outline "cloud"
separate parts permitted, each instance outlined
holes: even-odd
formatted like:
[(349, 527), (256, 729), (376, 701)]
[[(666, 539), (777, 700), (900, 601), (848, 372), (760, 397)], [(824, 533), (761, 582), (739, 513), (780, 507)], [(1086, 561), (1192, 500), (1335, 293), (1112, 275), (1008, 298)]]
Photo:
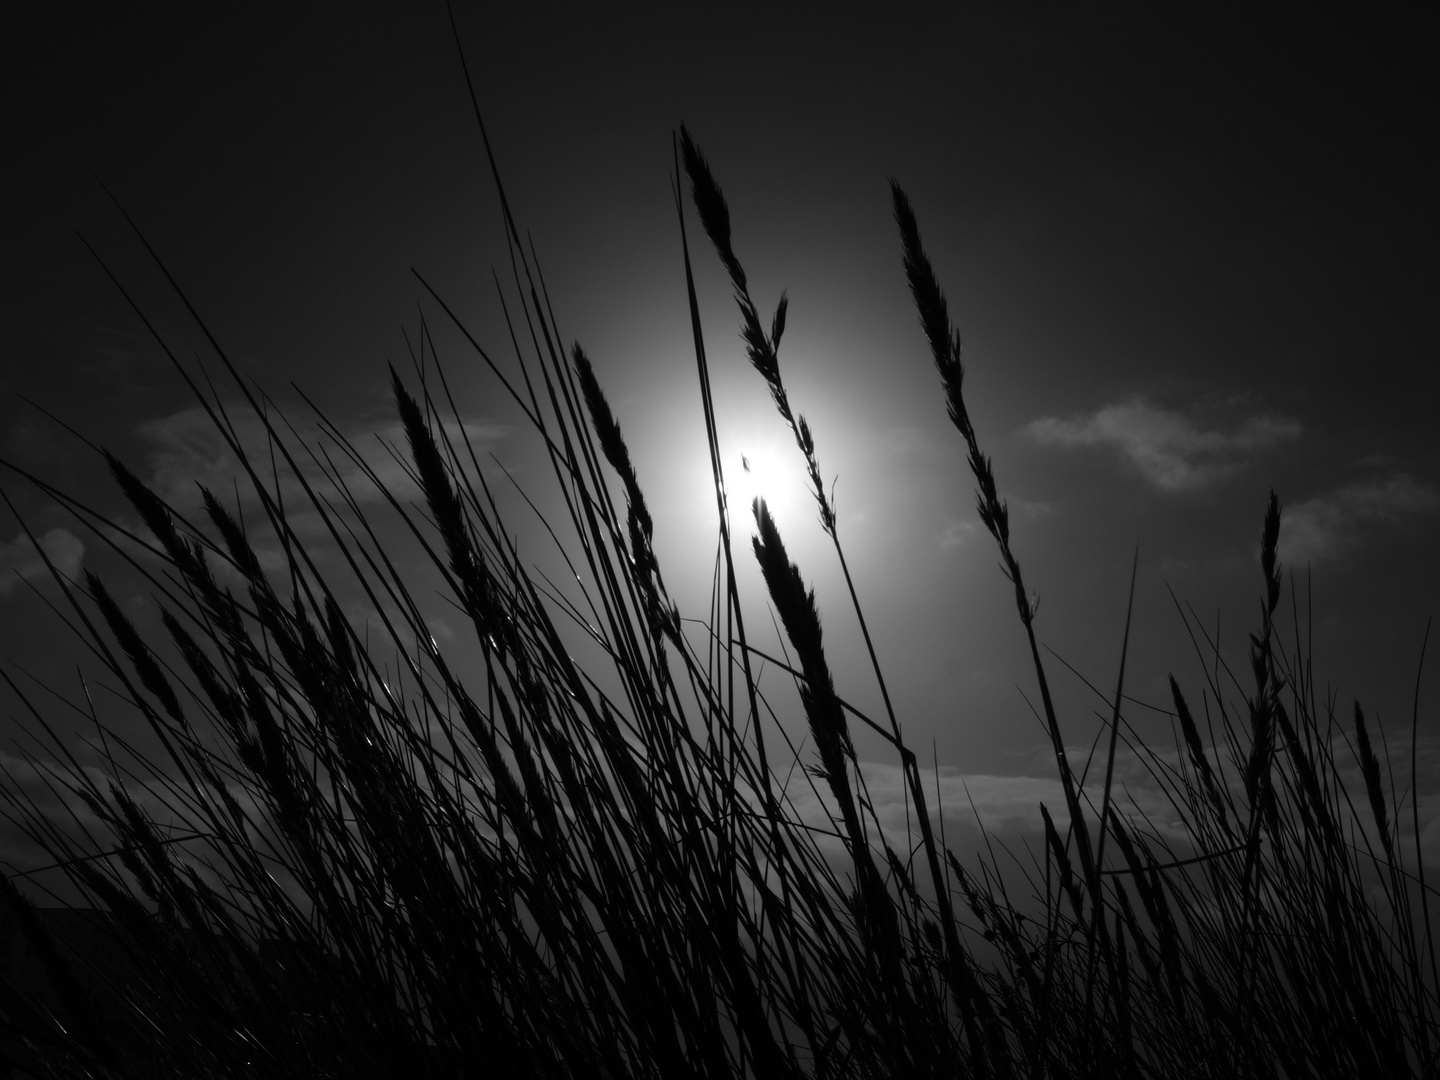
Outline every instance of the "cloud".
[[(922, 769), (921, 786), (932, 814), (944, 818), (946, 830), (951, 833), (984, 829), (987, 833), (1031, 838), (1044, 837), (1039, 805), (1043, 802), (1062, 828), (1068, 820), (1062, 786), (1055, 775), (1018, 775), (968, 774), (943, 766), (938, 773)], [(900, 765), (867, 761), (860, 764), (866, 790), (880, 827), (889, 843), (899, 851), (907, 849), (907, 784)], [(786, 790), (797, 818), (813, 828), (829, 829), (827, 813), (837, 813), (825, 782), (816, 780), (813, 791), (803, 778), (796, 778)]]
[[(252, 502), (256, 499), (238, 457), (201, 407), (196, 406), (139, 425), (138, 432), (150, 442), (150, 484), (160, 497), (182, 509), (199, 503), (198, 484), (209, 488), (224, 499), (238, 481), (242, 498)], [(397, 420), (371, 426), (356, 422), (339, 431), (359, 461), (336, 448), (335, 440), (313, 424), (295, 423), (296, 434), (311, 448), (324, 443), (336, 473), (327, 478), (305, 449), (296, 444), (284, 422), (276, 419), (276, 428), (282, 433), (302, 475), (319, 494), (335, 499), (342, 483), (358, 502), (379, 502), (383, 497), (367, 470), (401, 502), (420, 496), (406, 469), (410, 459), (403, 428)], [(267, 480), (272, 453), (268, 433), (261, 418), (239, 406), (229, 414), (235, 436), (244, 453)], [(463, 442), (466, 437), (479, 450), (506, 437), (506, 429), (493, 423), (447, 421), (442, 427), (464, 462), (467, 457)], [(288, 505), (309, 505), (302, 486), (290, 473), (277, 448), (274, 453), (281, 475), (281, 492)], [(387, 447), (395, 449), (399, 462)]]
[(1345, 486), (1282, 509), (1279, 553), (1282, 560), (1294, 566), (1316, 565), (1337, 560), (1359, 545), (1378, 527), (1406, 518), (1431, 513), (1440, 505), (1440, 496), (1434, 487), (1403, 473), (1396, 473), (1385, 479), (1375, 479)]
[(1182, 411), (1156, 406), (1138, 398), (1127, 402), (1104, 406), (1093, 413), (1064, 420), (1048, 417), (1032, 421), (1021, 430), (1039, 443), (1062, 447), (1103, 447), (1115, 450), (1153, 486), (1168, 493), (1205, 488), (1240, 467), (1248, 456), (1278, 442), (1299, 437), (1302, 429), (1297, 419), (1254, 414), (1224, 429), (1204, 426)]
[(939, 544), (940, 549), (948, 551), (963, 545), (978, 532), (979, 526), (973, 521), (951, 521), (945, 527), (940, 535)]
[(84, 543), (67, 529), (56, 527), (39, 537), (39, 551), (28, 535), (21, 533), (12, 541), (0, 544), (0, 598), (6, 597), (20, 585), (22, 580), (35, 581), (47, 579), (50, 573), (41, 556), (42, 551), (64, 576), (73, 577), (78, 573), (83, 559)]

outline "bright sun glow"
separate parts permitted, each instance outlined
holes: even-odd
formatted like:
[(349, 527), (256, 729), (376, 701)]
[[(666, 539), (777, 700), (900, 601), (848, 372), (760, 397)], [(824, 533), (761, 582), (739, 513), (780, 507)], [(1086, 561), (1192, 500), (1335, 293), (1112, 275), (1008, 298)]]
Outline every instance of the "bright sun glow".
[(732, 521), (750, 526), (754, 522), (750, 504), (758, 497), (765, 500), (777, 522), (783, 527), (794, 528), (813, 502), (806, 489), (804, 465), (797, 449), (777, 441), (773, 444), (753, 443), (726, 463), (726, 481), (730, 491), (730, 505)]

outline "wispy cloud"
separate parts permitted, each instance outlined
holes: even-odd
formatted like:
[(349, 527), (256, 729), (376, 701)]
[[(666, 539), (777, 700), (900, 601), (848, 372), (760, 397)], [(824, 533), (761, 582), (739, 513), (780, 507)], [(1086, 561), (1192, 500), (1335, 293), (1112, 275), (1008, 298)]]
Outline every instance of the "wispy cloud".
[(979, 527), (974, 521), (964, 521), (952, 520), (946, 524), (940, 535), (938, 546), (943, 551), (948, 551), (959, 547), (963, 545), (978, 532)]
[(1434, 512), (1440, 505), (1440, 495), (1433, 486), (1402, 472), (1390, 476), (1347, 485), (1283, 509), (1279, 549), (1281, 559), (1295, 566), (1314, 565), (1336, 561), (1363, 543), (1376, 529), (1400, 520)]
[[(974, 774), (943, 767), (937, 773), (922, 769), (922, 788), (932, 814), (944, 819), (946, 830), (953, 834), (983, 830), (992, 835), (1030, 839), (1044, 837), (1040, 807), (1042, 802), (1062, 829), (1069, 821), (1062, 786), (1053, 768), (1049, 774), (1015, 775)], [(1116, 758), (1116, 808), (1123, 815), (1142, 814), (1158, 832), (1177, 842), (1185, 840), (1163, 793), (1159, 792), (1139, 756), (1126, 752)], [(900, 765), (864, 761), (860, 766), (868, 797), (885, 838), (899, 850), (905, 850), (909, 842), (906, 819), (909, 802), (906, 782)], [(787, 790), (796, 815), (809, 826), (823, 829), (828, 825), (827, 812), (835, 813), (827, 787), (818, 781), (813, 789), (798, 779)], [(1075, 747), (1075, 760), (1084, 760), (1085, 748)]]
[(1021, 431), (1045, 446), (1107, 448), (1117, 452), (1152, 485), (1165, 492), (1182, 492), (1206, 487), (1242, 466), (1251, 455), (1281, 441), (1297, 438), (1303, 429), (1297, 419), (1254, 414), (1227, 425), (1207, 426), (1184, 411), (1157, 406), (1138, 398), (1127, 402), (1107, 405), (1087, 415), (1083, 414), (1064, 420), (1046, 416), (1030, 422)]
[(67, 577), (74, 577), (79, 571), (85, 550), (83, 542), (67, 529), (58, 527), (49, 530), (39, 538), (39, 549), (24, 532), (11, 541), (0, 543), (0, 598), (7, 597), (24, 581), (37, 581), (48, 577), (49, 573), (41, 553), (49, 557), (59, 571)]
[[(175, 505), (186, 508), (198, 502), (198, 484), (224, 496), (237, 481), (243, 498), (254, 495), (236, 455), (201, 407), (197, 406), (141, 424), (138, 431), (150, 442), (150, 481), (158, 495)], [(379, 501), (383, 496), (367, 470), (401, 502), (420, 496), (403, 463), (409, 461), (408, 447), (400, 422), (388, 419), (383, 425), (367, 426), (357, 422), (340, 431), (359, 461), (349, 457), (315, 426), (296, 425), (297, 434), (312, 448), (318, 441), (326, 444), (335, 475), (327, 478), (305, 450), (296, 447), (283, 423), (278, 424), (307, 482), (320, 493), (333, 498), (342, 483), (359, 503)], [(246, 456), (266, 477), (272, 453), (264, 423), (248, 410), (237, 409), (230, 415), (235, 435)], [(465, 457), (463, 441), (466, 437), (479, 450), (505, 438), (506, 430), (499, 425), (482, 422), (451, 423), (444, 424), (444, 432)], [(279, 450), (273, 451), (281, 472), (282, 494), (291, 506), (309, 502), (298, 480), (289, 476)]]
[[(981, 527), (972, 510), (969, 517), (964, 519), (951, 517), (946, 519), (938, 533), (937, 546), (942, 551), (951, 551), (968, 544), (981, 534)], [(1053, 512), (1054, 506), (1047, 501), (1012, 498), (1007, 500), (1011, 521), (1032, 521)]]

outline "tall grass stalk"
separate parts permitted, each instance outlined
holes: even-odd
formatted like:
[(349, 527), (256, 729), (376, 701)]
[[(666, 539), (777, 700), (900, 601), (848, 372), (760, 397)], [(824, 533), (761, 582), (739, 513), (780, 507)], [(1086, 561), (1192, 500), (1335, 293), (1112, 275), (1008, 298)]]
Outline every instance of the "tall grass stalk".
[[(144, 535), (10, 464), (10, 472), (62, 502), (145, 581), (161, 610), (161, 636), (138, 627), (99, 575), (71, 582), (51, 566), (65, 617), (164, 751), (153, 760), (83, 696), (74, 706), (101, 732), (109, 776), (104, 788), (57, 734), (52, 705), (7, 671), (4, 677), (54, 751), (39, 767), (75, 815), (72, 827), (45, 815), (17, 784), (4, 788), (9, 811), (93, 905), (109, 910), (136, 968), (113, 1022), (98, 1023), (82, 965), (64, 955), (14, 875), (3, 879), (4, 909), (34, 944), (56, 991), (39, 1004), (5, 986), (0, 1011), (31, 1074), (63, 1076), (388, 1076), (661, 1077), (1433, 1076), (1440, 1042), (1430, 904), (1412, 795), (1413, 852), (1399, 841), (1400, 810), (1358, 703), (1353, 754), (1365, 792), (1352, 801), (1333, 702), (1317, 702), (1306, 659), (1278, 633), (1280, 506), (1272, 493), (1262, 527), (1263, 602), (1247, 694), (1191, 614), (1176, 604), (1205, 659), (1204, 728), (1173, 676), (1174, 748), (1143, 746), (1123, 718), (1123, 649), (1100, 784), (1070, 760), (995, 472), (965, 403), (960, 344), (908, 197), (891, 185), (903, 271), (1029, 646), (1065, 807), (1038, 807), (1047, 838), (1021, 904), (995, 854), (968, 870), (946, 846), (887, 688), (820, 471), (814, 433), (792, 403), (778, 366), (786, 298), (765, 330), (731, 238), (729, 210), (705, 155), (682, 127), (673, 187), (719, 531), (713, 604), (693, 630), (665, 585), (637, 465), (586, 351), (563, 346), (540, 272), (500, 188), (511, 272), (504, 317), (513, 357), (493, 356), (433, 288), (426, 289), (533, 426), (552, 472), (555, 503), (526, 493), (568, 575), (562, 588), (520, 543), (464, 424), (427, 322), (418, 327), (409, 376), (391, 369), (406, 480), (396, 484), (317, 410), (323, 443), (302, 441), (204, 329), (231, 389), (202, 385), (146, 320), (240, 466), (250, 518), (224, 493), (201, 489), (198, 508), (167, 503), (115, 455), (103, 455)], [(751, 548), (787, 645), (778, 660), (751, 643), (737, 580), (753, 570), (736, 546), (709, 370), (681, 189), (681, 161), (699, 219), (732, 284), (747, 353), (794, 438), (847, 587), (887, 715), (877, 723), (844, 700), (825, 653), (816, 601), (764, 501), (754, 503)], [(893, 849), (865, 789), (850, 726), (875, 730), (903, 768), (914, 850)], [(1162, 829), (1111, 790), (1121, 750), (1144, 763), (1184, 836)], [(759, 674), (761, 659), (793, 680), (812, 750), (795, 747)], [(442, 648), (428, 629), (428, 574), (472, 636)], [(793, 765), (830, 816), (818, 827), (789, 796)], [(344, 613), (359, 595), (384, 633), (378, 642)], [(356, 485), (378, 488), (400, 533), (386, 529)], [(112, 834), (78, 841), (84, 809)], [(263, 448), (242, 438), (239, 410), (264, 434)], [(295, 528), (301, 513), (321, 522), (321, 537)], [(267, 570), (259, 544), (281, 553)]]

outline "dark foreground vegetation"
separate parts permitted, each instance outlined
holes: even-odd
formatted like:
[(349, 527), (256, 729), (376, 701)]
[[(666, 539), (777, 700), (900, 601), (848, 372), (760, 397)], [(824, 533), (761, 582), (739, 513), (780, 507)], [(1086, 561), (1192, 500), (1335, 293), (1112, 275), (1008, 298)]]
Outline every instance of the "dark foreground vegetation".
[[(203, 509), (167, 505), (117, 458), (107, 464), (147, 533), (136, 537), (48, 487), (149, 579), (169, 640), (145, 640), (98, 576), (58, 581), (70, 620), (165, 749), (164, 763), (122, 753), (104, 786), (60, 747), (56, 780), (114, 834), (95, 854), (8, 784), (9, 810), (112, 923), (132, 962), (100, 1009), (84, 956), (62, 948), (8, 876), (0, 907), (44, 969), (45, 995), (0, 985), (5, 1048), (29, 1075), (224, 1077), (1282, 1077), (1435, 1075), (1440, 1045), (1435, 949), (1413, 797), (1403, 811), (1360, 708), (1337, 718), (1284, 623), (1276, 498), (1263, 513), (1260, 610), (1246, 674), (1190, 691), (1172, 680), (1176, 744), (1156, 751), (1131, 743), (1121, 711), (1124, 666), (1094, 763), (1071, 761), (1046, 679), (1003, 498), (965, 406), (960, 344), (906, 195), (893, 187), (900, 256), (956, 431), (1027, 638), (1065, 804), (1042, 809), (1046, 841), (1025, 897), (1013, 897), (997, 862), (967, 867), (948, 850), (875, 664), (887, 715), (864, 717), (837, 696), (812, 595), (765, 506), (728, 507), (688, 244), (684, 250), (699, 383), (720, 524), (713, 605), (698, 623), (682, 621), (653, 552), (651, 517), (622, 433), (582, 348), (563, 351), (535, 261), (505, 209), (514, 271), (513, 362), (481, 357), (543, 438), (567, 520), (549, 522), (575, 577), (562, 591), (515, 545), (422, 329), (412, 378), (393, 377), (418, 506), (392, 490), (388, 505), (466, 623), (466, 641), (437, 645), (393, 541), (346, 483), (359, 471), (386, 483), (333, 427), (327, 456), (304, 450), (213, 343), (233, 383), (225, 396), (191, 384), (243, 470), (265, 520), (242, 520), (225, 492), (203, 491)], [(812, 435), (780, 376), (785, 300), (765, 325), (731, 241), (727, 206), (704, 158), (683, 129), (678, 153), (699, 220), (733, 283), (747, 354), (797, 441), (827, 536), (847, 566)], [(763, 659), (795, 681), (809, 739), (801, 748), (775, 738), (751, 633), (769, 613), (741, 610), (735, 575), (757, 559), (788, 653)], [(887, 741), (907, 780), (913, 844), (896, 851), (879, 828), (850, 740), (862, 724)], [(1144, 759), (1185, 836), (1158, 829), (1112, 791), (1116, 753)], [(798, 760), (829, 812), (828, 828), (803, 820), (781, 782)], [(351, 625), (338, 599), (361, 593), (386, 626), (383, 646)], [(231, 409), (241, 398), (269, 435), (263, 460), (239, 438)], [(135, 796), (140, 785), (190, 831), (166, 832)], [(319, 516), (327, 536), (305, 540), (292, 525), (298, 513)], [(344, 581), (318, 569), (318, 545), (343, 556)], [(284, 551), (282, 568), (262, 568), (258, 537)], [(49, 704), (11, 681), (43, 729)]]

